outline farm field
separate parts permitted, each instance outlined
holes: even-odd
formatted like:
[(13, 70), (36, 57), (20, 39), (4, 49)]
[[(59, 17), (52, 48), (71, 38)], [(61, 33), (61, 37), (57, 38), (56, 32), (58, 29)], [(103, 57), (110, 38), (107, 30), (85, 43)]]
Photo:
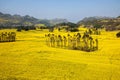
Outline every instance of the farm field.
[[(116, 38), (116, 33), (119, 31), (115, 31), (107, 32), (103, 31), (102, 30), (101, 35), (92, 35), (93, 37), (98, 38), (99, 42), (99, 47), (97, 51), (89, 52), (82, 51), (78, 50), (73, 50), (61, 48), (55, 48), (46, 46), (45, 38), (45, 34), (50, 33), (46, 30), (42, 31), (29, 30), (31, 31), (28, 31), (16, 32), (17, 36), (16, 37), (16, 42), (8, 42), (0, 43), (0, 80), (119, 80), (120, 78), (120, 38)], [(68, 34), (65, 32), (54, 32), (54, 34), (63, 34), (61, 35)], [(15, 30), (2, 30), (5, 31), (17, 31)], [(72, 34), (74, 33), (69, 33)]]

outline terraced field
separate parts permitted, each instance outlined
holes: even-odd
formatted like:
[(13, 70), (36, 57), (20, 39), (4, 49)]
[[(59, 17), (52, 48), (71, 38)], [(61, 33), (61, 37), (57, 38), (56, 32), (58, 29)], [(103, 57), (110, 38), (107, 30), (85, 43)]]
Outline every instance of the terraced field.
[[(99, 42), (99, 47), (98, 51), (91, 52), (87, 52), (78, 50), (73, 50), (61, 48), (57, 48), (49, 47), (45, 45), (45, 34), (50, 32), (46, 31), (31, 31), (33, 30), (29, 31), (16, 32), (17, 34), (16, 42), (8, 42), (0, 43), (0, 80), (119, 80), (120, 78), (120, 38), (116, 38), (115, 34), (119, 31), (108, 32), (102, 31), (101, 35), (95, 36), (97, 35), (92, 36), (98, 38)], [(63, 32), (59, 32), (59, 34), (68, 34), (64, 32)], [(11, 30), (4, 30), (6, 31), (10, 31)], [(17, 30), (13, 30), (11, 31), (16, 31)], [(54, 34), (58, 34), (58, 31), (57, 33)]]

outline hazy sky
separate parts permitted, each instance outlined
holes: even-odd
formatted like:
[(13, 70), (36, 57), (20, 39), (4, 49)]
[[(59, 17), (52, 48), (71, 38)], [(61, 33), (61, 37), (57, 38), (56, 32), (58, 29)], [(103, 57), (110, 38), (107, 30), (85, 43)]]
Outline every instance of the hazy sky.
[(120, 15), (120, 0), (0, 0), (0, 12), (12, 14), (19, 14), (23, 16), (24, 15), (28, 15), (33, 16), (40, 19), (46, 19), (61, 18), (65, 18), (69, 20), (70, 21), (76, 22), (80, 20), (85, 17), (94, 16), (106, 16), (115, 17)]

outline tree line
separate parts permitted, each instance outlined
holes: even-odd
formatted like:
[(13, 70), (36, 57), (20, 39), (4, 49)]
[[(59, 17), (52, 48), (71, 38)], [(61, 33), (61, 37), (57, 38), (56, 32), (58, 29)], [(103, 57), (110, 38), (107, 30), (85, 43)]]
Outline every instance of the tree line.
[(45, 35), (46, 39), (46, 45), (50, 47), (54, 47), (65, 48), (78, 50), (87, 51), (88, 52), (98, 50), (98, 39), (96, 39), (92, 38), (89, 34), (85, 32), (83, 35), (83, 36), (79, 33), (73, 35), (73, 36), (69, 34), (66, 36), (62, 35), (48, 34)]
[(14, 32), (0, 32), (0, 42), (12, 42), (16, 41), (16, 33)]

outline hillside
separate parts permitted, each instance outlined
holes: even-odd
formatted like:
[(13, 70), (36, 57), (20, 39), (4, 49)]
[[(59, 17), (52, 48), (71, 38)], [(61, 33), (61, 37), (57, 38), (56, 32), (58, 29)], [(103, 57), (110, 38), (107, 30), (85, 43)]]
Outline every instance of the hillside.
[[(38, 19), (28, 15), (23, 16), (15, 14), (16, 15), (5, 14), (0, 12), (0, 28), (14, 28), (20, 26), (33, 26), (37, 24), (45, 24), (47, 26), (51, 26), (62, 23), (67, 23), (70, 22), (66, 19), (60, 19), (58, 18), (49, 20), (47, 19)], [(86, 17), (82, 20), (81, 20), (76, 24), (79, 25), (85, 25), (85, 27), (90, 27), (103, 28), (107, 28), (105, 29), (109, 31), (116, 30), (120, 30), (120, 16), (116, 17), (117, 18), (111, 17), (102, 17), (97, 16), (93, 17)], [(74, 25), (73, 27), (75, 27)]]
[(49, 20), (47, 19), (38, 19), (28, 15), (23, 16), (15, 14), (16, 15), (5, 14), (0, 12), (0, 26), (3, 27), (1, 26), (6, 27), (11, 27), (9, 26), (15, 27), (23, 25), (21, 26), (27, 26), (25, 25), (29, 26), (37, 24), (46, 24), (44, 25), (49, 26), (64, 22), (69, 22), (65, 19), (57, 19), (59, 18)]
[(77, 24), (81, 25), (85, 25), (87, 27), (92, 27), (90, 26), (97, 27), (106, 28), (106, 30), (112, 30), (110, 31), (115, 30), (120, 30), (120, 17), (119, 16), (115, 18), (109, 17), (87, 17), (77, 23)]

